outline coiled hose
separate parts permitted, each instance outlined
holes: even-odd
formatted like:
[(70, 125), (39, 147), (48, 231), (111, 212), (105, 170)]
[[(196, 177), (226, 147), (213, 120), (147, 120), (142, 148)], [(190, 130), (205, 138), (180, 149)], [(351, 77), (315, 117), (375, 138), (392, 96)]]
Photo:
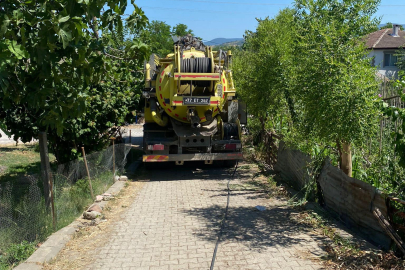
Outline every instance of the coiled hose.
[(182, 59), (181, 62), (181, 72), (184, 73), (211, 73), (212, 65), (211, 59), (207, 57), (202, 57), (198, 58), (192, 58)]

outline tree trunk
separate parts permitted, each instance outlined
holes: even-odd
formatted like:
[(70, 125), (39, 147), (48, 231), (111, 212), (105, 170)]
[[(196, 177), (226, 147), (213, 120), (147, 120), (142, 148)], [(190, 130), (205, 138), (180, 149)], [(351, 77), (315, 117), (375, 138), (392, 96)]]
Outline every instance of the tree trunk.
[(352, 177), (352, 157), (351, 152), (350, 143), (344, 142), (342, 143), (341, 162), (341, 169), (344, 173), (350, 177)]
[(267, 119), (261, 116), (259, 118), (261, 124), (261, 128), (260, 132), (261, 140), (259, 141), (263, 141), (265, 138), (266, 133), (265, 130), (265, 124)]

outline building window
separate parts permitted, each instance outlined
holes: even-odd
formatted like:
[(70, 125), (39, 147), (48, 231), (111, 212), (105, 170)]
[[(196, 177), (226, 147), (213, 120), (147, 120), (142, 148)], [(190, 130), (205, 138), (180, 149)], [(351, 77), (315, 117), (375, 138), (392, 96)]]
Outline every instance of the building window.
[(396, 66), (397, 60), (398, 60), (396, 54), (397, 53), (384, 53), (384, 67), (392, 67)]

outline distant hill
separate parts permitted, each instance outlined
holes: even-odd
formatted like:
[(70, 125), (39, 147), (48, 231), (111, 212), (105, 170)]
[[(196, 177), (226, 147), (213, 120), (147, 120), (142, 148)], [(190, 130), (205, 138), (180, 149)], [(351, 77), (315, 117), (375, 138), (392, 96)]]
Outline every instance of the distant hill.
[(242, 46), (244, 44), (244, 40), (242, 40), (244, 39), (235, 41), (231, 42), (227, 42), (220, 45), (222, 46), (227, 47), (229, 46), (231, 47)]
[(204, 42), (205, 45), (210, 46), (214, 46), (223, 45), (225, 43), (229, 43), (238, 42), (242, 41), (243, 44), (243, 38), (217, 38), (210, 41)]

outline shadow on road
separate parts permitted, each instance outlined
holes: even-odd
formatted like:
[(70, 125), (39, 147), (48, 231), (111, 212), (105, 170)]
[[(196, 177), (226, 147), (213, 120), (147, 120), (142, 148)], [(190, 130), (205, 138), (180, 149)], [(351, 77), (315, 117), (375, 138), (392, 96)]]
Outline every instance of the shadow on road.
[(204, 180), (228, 180), (232, 175), (233, 171), (233, 167), (229, 168), (224, 168), (222, 163), (215, 163), (212, 165), (206, 165), (202, 162), (185, 162), (182, 166), (177, 165), (173, 162), (164, 162), (160, 163), (147, 163), (149, 164), (142, 163), (146, 174), (150, 176), (150, 181), (174, 181), (197, 180), (195, 179)]
[[(237, 207), (230, 207), (226, 224), (221, 240), (224, 242), (236, 242), (241, 243), (252, 249), (266, 249), (267, 247), (288, 246), (302, 244), (305, 240), (293, 236), (302, 232), (302, 229), (289, 219), (294, 210), (282, 207), (277, 207), (260, 212), (254, 206), (239, 206)], [(195, 234), (205, 240), (216, 241), (225, 207), (213, 206), (213, 207), (194, 209), (191, 211), (185, 211), (185, 214), (205, 218), (209, 226), (207, 231), (211, 233), (197, 232)], [(237, 199), (237, 194), (230, 198), (232, 201)]]
[[(299, 212), (287, 206), (278, 206), (280, 203), (268, 207), (262, 212), (256, 209), (255, 206), (265, 201), (269, 202), (268, 197), (268, 193), (259, 188), (248, 188), (231, 191), (230, 204), (228, 216), (221, 242), (237, 242), (246, 246), (252, 249), (263, 250), (269, 247), (277, 247), (279, 246), (288, 247), (300, 244), (305, 244), (306, 240), (293, 236), (310, 230), (309, 228), (298, 224), (290, 218), (291, 214), (295, 214)], [(162, 164), (158, 164), (154, 169), (150, 169), (150, 181), (178, 181), (209, 180), (224, 181), (219, 183), (218, 189), (209, 185), (201, 191), (208, 192), (210, 198), (223, 197), (222, 201), (224, 205), (212, 205), (208, 207), (201, 207), (181, 210), (183, 214), (196, 217), (208, 225), (205, 229), (197, 228), (193, 230), (195, 235), (203, 240), (214, 242), (217, 240), (221, 221), (225, 212), (227, 191), (226, 188), (227, 181), (231, 178), (233, 172), (233, 168), (222, 168), (219, 166), (211, 166), (195, 162), (179, 166), (170, 163)], [(245, 173), (236, 175), (237, 180), (233, 182), (231, 180), (231, 185), (242, 186), (240, 180), (244, 180), (247, 182), (251, 179), (251, 175)]]

